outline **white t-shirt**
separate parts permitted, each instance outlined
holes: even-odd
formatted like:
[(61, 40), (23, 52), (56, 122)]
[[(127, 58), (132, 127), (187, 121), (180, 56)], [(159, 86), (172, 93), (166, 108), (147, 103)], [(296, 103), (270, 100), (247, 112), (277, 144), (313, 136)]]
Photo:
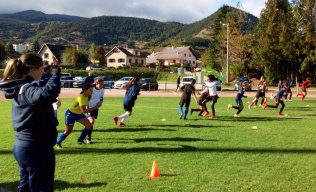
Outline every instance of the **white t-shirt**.
[(104, 89), (102, 88), (98, 90), (94, 87), (93, 90), (93, 92), (89, 101), (89, 108), (91, 108), (97, 105), (98, 102), (102, 102), (103, 100), (104, 93)]
[(207, 82), (205, 83), (205, 87), (207, 87), (209, 91), (209, 95), (212, 96), (213, 96), (217, 95), (217, 91), (216, 82), (212, 81), (214, 82)]

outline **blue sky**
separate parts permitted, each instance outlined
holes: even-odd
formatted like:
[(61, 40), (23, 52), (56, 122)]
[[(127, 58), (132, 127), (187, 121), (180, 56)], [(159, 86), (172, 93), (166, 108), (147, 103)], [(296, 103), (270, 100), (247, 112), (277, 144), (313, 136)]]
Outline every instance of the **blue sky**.
[(259, 17), (261, 11), (265, 6), (266, 0), (189, 0), (53, 0), (29, 0), (25, 1), (17, 0), (0, 0), (0, 13), (12, 13), (31, 9), (41, 11), (48, 14), (52, 14), (54, 13), (72, 15), (87, 17), (92, 17), (105, 15), (112, 16), (127, 16), (151, 19), (162, 21), (175, 21), (183, 23), (191, 23), (202, 19), (212, 14), (213, 13), (224, 4), (236, 7), (238, 2), (241, 2), (242, 9), (258, 17)]

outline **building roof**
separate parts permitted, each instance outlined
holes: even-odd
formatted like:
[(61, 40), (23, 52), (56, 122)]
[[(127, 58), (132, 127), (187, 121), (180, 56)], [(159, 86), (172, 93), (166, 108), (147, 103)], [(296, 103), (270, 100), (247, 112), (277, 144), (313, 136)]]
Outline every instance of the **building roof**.
[(147, 58), (149, 62), (153, 62), (158, 59), (158, 60), (163, 59), (178, 59), (182, 58), (184, 53), (188, 50), (190, 50), (190, 51), (196, 59), (198, 59), (196, 54), (193, 51), (190, 46), (185, 46), (187, 47), (167, 47), (163, 48), (160, 52), (154, 53), (153, 53), (147, 57)]
[(112, 49), (107, 53), (106, 53), (105, 57), (106, 57), (116, 49), (117, 49), (123, 53), (127, 56), (134, 57), (141, 57), (145, 58), (146, 56), (141, 52), (140, 51), (140, 55), (134, 54), (133, 52), (137, 50), (130, 49), (126, 49), (122, 47), (121, 47), (116, 46)]
[(58, 61), (61, 61), (61, 57), (63, 52), (66, 48), (66, 46), (60, 45), (51, 44), (45, 43), (42, 47), (38, 53), (40, 54), (44, 48), (46, 46), (53, 54)]

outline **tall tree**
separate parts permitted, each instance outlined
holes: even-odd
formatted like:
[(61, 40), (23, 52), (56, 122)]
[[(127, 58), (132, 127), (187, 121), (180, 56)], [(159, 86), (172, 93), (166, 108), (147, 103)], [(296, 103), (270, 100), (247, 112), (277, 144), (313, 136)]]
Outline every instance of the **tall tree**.
[(300, 65), (301, 70), (304, 75), (313, 76), (315, 82), (316, 66), (316, 0), (293, 0), (294, 12), (294, 17), (297, 22), (297, 34), (299, 41), (297, 48), (298, 54), (298, 59), (297, 61)]
[(97, 47), (95, 43), (93, 43), (90, 45), (89, 52), (89, 58), (92, 63), (95, 63), (96, 60), (98, 60), (97, 51)]
[[(262, 70), (264, 70), (266, 76), (271, 80), (276, 80), (287, 77), (286, 71), (289, 71), (291, 64), (291, 55), (294, 50), (292, 41), (290, 40), (294, 38), (293, 18), (291, 6), (287, 0), (269, 0), (266, 2), (266, 6), (261, 13), (256, 37), (257, 37), (258, 42), (254, 52), (254, 62), (257, 62), (257, 66)], [(294, 69), (291, 69), (293, 73)]]
[(76, 47), (77, 46), (73, 46), (72, 48), (71, 59), (71, 64), (72, 64), (76, 66), (78, 63), (78, 51)]
[(3, 41), (2, 43), (0, 40), (0, 62), (2, 62), (6, 57), (7, 53), (5, 49), (5, 45)]
[(105, 65), (105, 51), (103, 47), (101, 46), (100, 46), (97, 51), (97, 58), (99, 62), (99, 66), (102, 67)]

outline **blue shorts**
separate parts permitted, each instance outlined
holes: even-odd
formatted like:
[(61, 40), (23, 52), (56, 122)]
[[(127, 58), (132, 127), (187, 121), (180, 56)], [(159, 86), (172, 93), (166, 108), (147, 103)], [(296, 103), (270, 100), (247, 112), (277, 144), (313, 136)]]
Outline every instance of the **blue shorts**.
[(73, 126), (75, 122), (81, 119), (87, 118), (83, 113), (79, 114), (72, 113), (69, 109), (65, 112), (65, 125), (69, 126)]

